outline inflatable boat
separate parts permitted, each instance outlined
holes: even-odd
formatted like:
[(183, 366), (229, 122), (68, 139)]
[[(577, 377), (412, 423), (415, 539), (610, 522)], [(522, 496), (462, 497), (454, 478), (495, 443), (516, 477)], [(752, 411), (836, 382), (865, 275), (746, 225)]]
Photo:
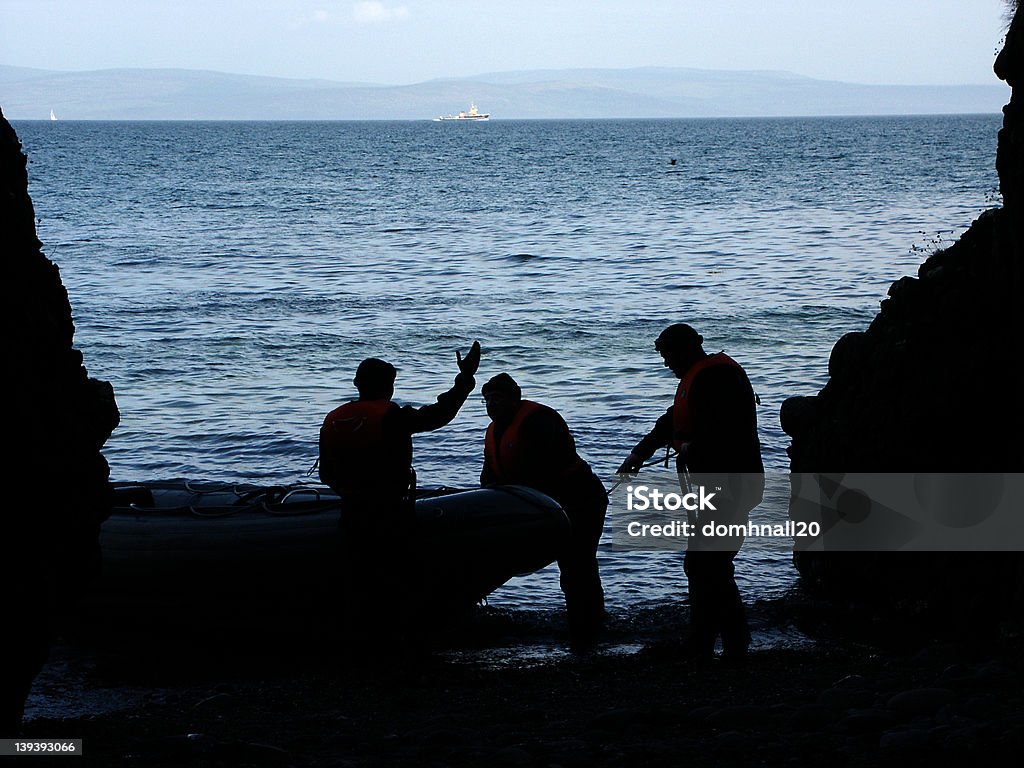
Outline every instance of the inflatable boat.
[[(135, 631), (167, 627), (199, 629), (227, 624), (254, 629), (302, 628), (332, 622), (340, 610), (339, 567), (339, 498), (323, 485), (288, 486), (222, 485), (181, 481), (114, 484), (115, 508), (101, 528), (102, 573), (75, 611), (81, 621), (94, 627)], [(441, 620), (469, 609), (514, 576), (530, 573), (552, 563), (569, 534), (569, 521), (557, 502), (538, 492), (518, 485), (463, 491), (437, 490), (418, 497), (403, 565), (407, 577), (399, 604), (416, 606), (419, 613)], [(380, 550), (369, 559), (392, 569), (390, 542), (376, 538), (356, 545)]]

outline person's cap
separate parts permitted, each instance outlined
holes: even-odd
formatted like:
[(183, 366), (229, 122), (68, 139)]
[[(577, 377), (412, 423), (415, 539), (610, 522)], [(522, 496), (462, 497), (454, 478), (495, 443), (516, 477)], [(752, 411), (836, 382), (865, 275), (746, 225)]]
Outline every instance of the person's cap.
[(655, 342), (655, 350), (660, 351), (673, 351), (677, 350), (699, 348), (703, 342), (703, 337), (693, 329), (689, 324), (677, 323), (666, 328), (658, 337)]
[(521, 399), (521, 389), (515, 380), (508, 374), (503, 372), (493, 377), (484, 384), (481, 389), (481, 394), (485, 397), (492, 393), (502, 393), (511, 395), (516, 399)]
[(360, 363), (357, 369), (354, 381), (358, 387), (369, 387), (374, 388), (393, 384), (397, 374), (397, 369), (388, 362), (375, 358), (367, 358)]

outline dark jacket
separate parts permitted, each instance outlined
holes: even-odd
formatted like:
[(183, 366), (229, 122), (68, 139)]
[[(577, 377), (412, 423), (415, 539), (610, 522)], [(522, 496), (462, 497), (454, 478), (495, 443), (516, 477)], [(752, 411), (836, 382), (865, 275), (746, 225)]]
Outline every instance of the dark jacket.
[[(748, 378), (743, 371), (732, 367), (718, 366), (703, 371), (696, 378), (688, 394), (693, 421), (693, 432), (680, 467), (696, 473), (759, 473), (764, 471), (757, 432), (756, 399)], [(658, 449), (671, 445), (674, 435), (672, 406), (656, 422), (653, 429), (636, 446), (632, 452), (642, 459), (649, 459)]]

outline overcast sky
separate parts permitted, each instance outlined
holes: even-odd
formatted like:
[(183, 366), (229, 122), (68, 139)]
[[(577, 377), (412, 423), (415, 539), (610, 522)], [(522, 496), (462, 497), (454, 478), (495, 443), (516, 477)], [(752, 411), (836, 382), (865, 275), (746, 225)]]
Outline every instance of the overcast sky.
[(500, 71), (554, 68), (656, 66), (784, 70), (818, 78), (877, 84), (995, 84), (992, 63), (1006, 23), (1004, 0), (666, 0), (390, 0), (355, 2), (348, 0), (0, 0), (0, 63), (49, 69), (80, 70), (120, 67), (174, 67), (290, 77), (396, 84)]

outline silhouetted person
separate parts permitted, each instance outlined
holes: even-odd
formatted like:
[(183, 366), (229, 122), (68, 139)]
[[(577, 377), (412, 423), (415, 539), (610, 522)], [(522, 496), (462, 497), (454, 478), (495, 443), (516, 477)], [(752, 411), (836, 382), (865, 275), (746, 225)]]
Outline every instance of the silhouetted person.
[[(688, 472), (693, 485), (718, 490), (714, 500), (715, 511), (706, 510), (696, 513), (697, 529), (708, 523), (745, 524), (751, 511), (761, 500), (765, 481), (756, 424), (756, 398), (748, 378), (741, 366), (722, 352), (707, 355), (702, 348), (703, 337), (687, 324), (676, 324), (666, 328), (654, 343), (665, 363), (680, 380), (673, 405), (658, 420), (651, 432), (638, 443), (617, 471), (632, 474), (660, 448), (671, 445), (678, 451), (677, 466), (685, 492)], [(691, 624), (685, 652), (697, 659), (711, 659), (717, 635), (722, 636), (723, 658), (738, 661), (745, 656), (750, 638), (743, 604), (734, 577), (733, 560), (742, 543), (742, 537), (724, 540), (696, 536), (689, 539), (683, 566), (689, 581)]]
[(573, 437), (563, 418), (552, 408), (521, 398), (521, 388), (506, 372), (489, 379), (482, 389), (488, 415), (493, 419), (486, 432), (484, 461), (480, 485), (517, 484), (533, 488), (549, 496), (561, 505), (571, 522), (570, 540), (558, 557), (561, 588), (565, 596), (572, 646), (582, 650), (594, 643), (604, 618), (604, 597), (599, 574), (596, 551), (603, 527), (608, 500), (604, 486), (585, 461), (577, 454)]
[(340, 496), (342, 508), (339, 525), (339, 554), (345, 593), (345, 605), (352, 618), (368, 620), (372, 625), (363, 628), (369, 635), (377, 634), (408, 618), (401, 613), (410, 608), (402, 596), (409, 592), (408, 573), (412, 552), (411, 541), (414, 519), (415, 476), (412, 465), (412, 434), (439, 429), (452, 421), (475, 386), (474, 376), (480, 361), (480, 344), (475, 341), (465, 358), (456, 353), (459, 372), (451, 389), (438, 396), (436, 403), (422, 407), (400, 406), (392, 401), (397, 370), (390, 363), (374, 358), (363, 360), (353, 380), (360, 396), (328, 413), (320, 430), (320, 478)]

